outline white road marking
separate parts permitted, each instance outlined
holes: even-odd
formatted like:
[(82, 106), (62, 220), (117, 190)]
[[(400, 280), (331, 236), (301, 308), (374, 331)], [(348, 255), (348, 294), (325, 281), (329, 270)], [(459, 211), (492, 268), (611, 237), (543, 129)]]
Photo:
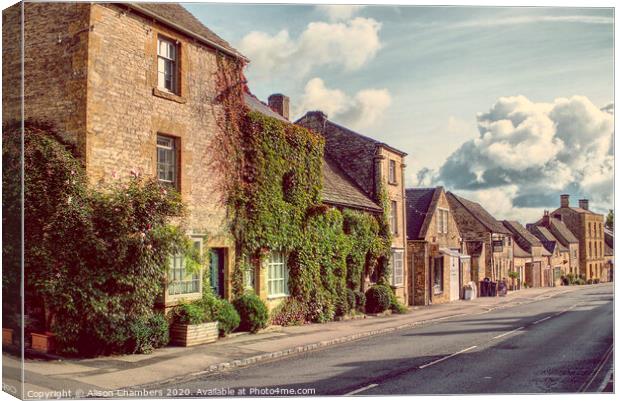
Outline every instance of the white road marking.
[(510, 334), (518, 331), (524, 329), (524, 326), (522, 326), (518, 328), (508, 332), (503, 333), (497, 336), (493, 337), (493, 339), (496, 339), (501, 338)]
[(538, 324), (551, 318), (553, 316), (547, 316), (547, 317), (540, 319), (532, 323), (534, 325)]
[(356, 390), (352, 391), (348, 393), (344, 394), (344, 396), (349, 396), (354, 395), (367, 390), (378, 386), (378, 384), (371, 384), (369, 385)]
[(466, 352), (475, 348), (478, 348), (475, 345), (459, 351), (455, 353), (441, 358), (431, 362), (424, 365), (419, 366), (419, 369), (423, 369), (425, 368), (433, 365), (446, 360), (462, 353)]
[(611, 376), (613, 373), (613, 368), (607, 372), (607, 373), (600, 386), (598, 387), (597, 392), (603, 392), (603, 391), (611, 380)]

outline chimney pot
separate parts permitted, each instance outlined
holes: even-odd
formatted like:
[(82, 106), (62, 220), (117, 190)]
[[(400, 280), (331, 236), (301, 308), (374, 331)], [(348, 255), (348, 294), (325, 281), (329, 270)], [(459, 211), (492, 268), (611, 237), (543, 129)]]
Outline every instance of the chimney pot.
[(289, 120), (289, 116), (290, 98), (282, 94), (271, 94), (268, 99), (268, 104), (271, 109), (275, 112), (279, 114), (286, 119)]
[(579, 202), (579, 206), (580, 208), (585, 210), (589, 210), (589, 200), (587, 199), (580, 199)]
[(560, 197), (560, 207), (564, 208), (568, 208), (569, 206), (569, 194), (562, 194)]
[(544, 226), (548, 227), (550, 224), (550, 219), (549, 212), (548, 210), (544, 210), (543, 218), (542, 220), (543, 226)]

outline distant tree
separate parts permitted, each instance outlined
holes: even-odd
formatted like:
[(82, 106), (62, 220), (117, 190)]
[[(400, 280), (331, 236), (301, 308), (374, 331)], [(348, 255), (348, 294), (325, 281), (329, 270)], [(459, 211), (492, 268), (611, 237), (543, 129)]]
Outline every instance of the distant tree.
[(605, 227), (611, 230), (613, 230), (614, 222), (614, 212), (611, 208), (606, 216)]

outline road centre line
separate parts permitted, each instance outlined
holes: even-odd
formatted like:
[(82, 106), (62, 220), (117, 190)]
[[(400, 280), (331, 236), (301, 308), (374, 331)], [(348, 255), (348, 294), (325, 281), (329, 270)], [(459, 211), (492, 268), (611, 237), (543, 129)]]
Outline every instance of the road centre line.
[(508, 332), (503, 333), (497, 336), (493, 337), (493, 339), (496, 339), (501, 338), (505, 336), (518, 331), (524, 329), (524, 326), (522, 326), (518, 328)]
[(419, 366), (419, 369), (423, 369), (453, 357), (478, 347), (475, 345), (459, 351), (450, 355), (446, 356), (431, 362), (424, 365)]
[(547, 316), (547, 317), (540, 319), (532, 323), (534, 325), (538, 324), (551, 318), (553, 316)]
[(350, 392), (343, 395), (345, 396), (349, 396), (354, 395), (367, 390), (378, 386), (378, 384), (371, 384), (366, 386)]

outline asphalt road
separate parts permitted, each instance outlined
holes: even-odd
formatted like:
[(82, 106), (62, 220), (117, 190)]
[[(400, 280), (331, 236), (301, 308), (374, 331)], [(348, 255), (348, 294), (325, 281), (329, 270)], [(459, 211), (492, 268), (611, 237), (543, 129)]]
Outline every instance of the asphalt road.
[(263, 396), (304, 395), (380, 395), (512, 393), (549, 393), (613, 391), (613, 287), (610, 283), (586, 287), (547, 299), (506, 309), (459, 317), (429, 325), (395, 332), (236, 370), (165, 385), (165, 389), (178, 388), (181, 396), (233, 395)]

